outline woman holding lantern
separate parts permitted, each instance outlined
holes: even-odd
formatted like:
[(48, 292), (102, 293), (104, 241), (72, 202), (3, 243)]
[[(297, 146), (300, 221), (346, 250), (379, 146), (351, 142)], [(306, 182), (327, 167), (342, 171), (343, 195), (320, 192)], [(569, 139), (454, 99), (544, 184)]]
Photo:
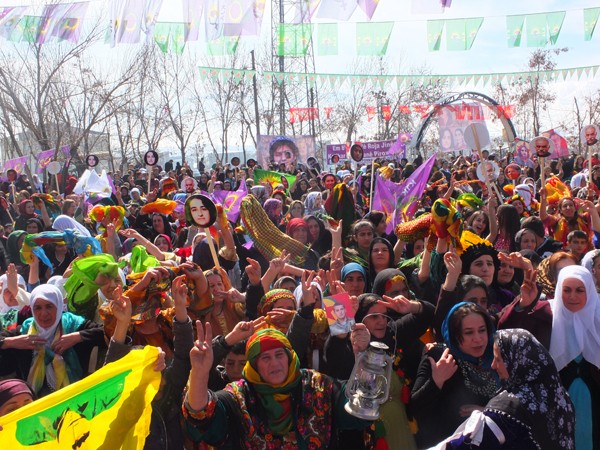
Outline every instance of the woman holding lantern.
[(354, 417), (346, 412), (343, 386), (328, 376), (309, 369), (301, 369), (299, 359), (284, 334), (272, 328), (260, 330), (249, 339), (246, 348), (246, 364), (242, 372), (243, 378), (237, 382), (227, 385), (224, 390), (213, 392), (208, 389), (208, 379), (213, 361), (211, 324), (207, 323), (205, 329), (198, 320), (196, 324), (198, 338), (190, 354), (192, 368), (189, 379), (189, 388), (183, 403), (183, 410), (192, 439), (205, 442), (218, 447), (227, 442), (234, 448), (271, 449), (292, 449), (303, 448), (324, 449), (329, 448), (332, 435), (337, 428), (363, 429), (370, 423)]

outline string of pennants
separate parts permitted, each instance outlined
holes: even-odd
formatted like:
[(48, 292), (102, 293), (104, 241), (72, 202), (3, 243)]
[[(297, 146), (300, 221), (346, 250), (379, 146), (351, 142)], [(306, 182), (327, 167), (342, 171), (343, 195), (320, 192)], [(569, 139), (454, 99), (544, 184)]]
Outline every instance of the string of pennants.
[[(157, 22), (164, 0), (112, 0), (106, 3), (109, 17), (106, 40), (110, 45), (139, 43), (153, 39), (163, 52), (182, 53), (187, 42), (203, 40), (209, 55), (217, 56), (236, 53), (240, 37), (260, 35), (266, 0), (181, 0), (183, 22)], [(338, 45), (341, 41), (337, 23), (311, 23), (313, 17), (347, 22), (357, 8), (362, 9), (369, 22), (355, 22), (356, 55), (385, 56), (395, 22), (371, 22), (380, 0), (359, 0), (343, 2), (345, 11), (338, 0), (303, 0), (296, 3), (297, 11), (275, 30), (278, 40), (276, 51), (279, 56), (300, 56), (305, 54), (312, 41), (319, 56), (338, 55)], [(82, 23), (89, 14), (91, 0), (78, 2), (41, 5), (38, 9), (31, 6), (0, 7), (0, 36), (10, 41), (42, 44), (64, 40), (76, 43), (80, 40)], [(557, 42), (567, 10), (532, 14), (506, 16), (506, 37), (508, 47), (518, 47), (524, 44), (530, 47), (542, 47)], [(444, 20), (427, 20), (427, 44), (430, 51), (441, 50), (442, 37), (445, 31), (447, 51), (470, 50), (485, 17), (473, 17)], [(586, 42), (592, 39), (600, 14), (600, 7), (583, 8), (583, 37)], [(450, 1), (444, 0), (439, 2), (442, 9), (451, 5)]]
[[(532, 79), (539, 79), (545, 81), (564, 81), (568, 78), (572, 80), (580, 80), (583, 75), (590, 79), (595, 77), (600, 66), (599, 65), (581, 67), (529, 72), (512, 72), (477, 74), (429, 75), (381, 75), (347, 74), (306, 73), (262, 71), (262, 76), (268, 81), (274, 81), (278, 83), (295, 83), (325, 86), (336, 88), (346, 83), (363, 86), (370, 85), (380, 86), (382, 88), (395, 85), (399, 87), (403, 85), (436, 85), (440, 84), (461, 85), (478, 85), (485, 86), (490, 83), (508, 82), (509, 83), (526, 81)], [(256, 70), (207, 67), (199, 67), (200, 75), (202, 79), (239, 82), (251, 80)]]

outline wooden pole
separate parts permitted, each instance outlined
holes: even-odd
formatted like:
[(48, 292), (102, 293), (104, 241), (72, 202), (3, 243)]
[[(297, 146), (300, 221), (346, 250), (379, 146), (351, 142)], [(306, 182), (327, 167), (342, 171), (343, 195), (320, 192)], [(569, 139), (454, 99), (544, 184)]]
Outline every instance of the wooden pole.
[(220, 270), (220, 266), (217, 253), (215, 248), (215, 244), (214, 242), (209, 228), (200, 228), (201, 232), (202, 230), (206, 233), (207, 239), (207, 240), (213, 261), (215, 263), (215, 267), (219, 270)]

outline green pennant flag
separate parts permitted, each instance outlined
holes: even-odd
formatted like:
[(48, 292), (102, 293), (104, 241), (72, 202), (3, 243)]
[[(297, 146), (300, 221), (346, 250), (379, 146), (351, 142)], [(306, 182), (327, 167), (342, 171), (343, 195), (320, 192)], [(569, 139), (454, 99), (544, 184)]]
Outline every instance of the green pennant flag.
[(20, 37), (20, 41), (25, 41), (29, 43), (35, 43), (37, 39), (41, 21), (43, 17), (33, 16), (24, 16), (20, 23), (22, 27), (22, 33)]
[(600, 14), (600, 8), (588, 8), (583, 10), (584, 20), (584, 40), (588, 41), (591, 40)]
[(312, 36), (313, 28), (312, 24), (277, 24), (276, 31), (278, 37), (277, 56), (302, 56), (306, 55)]
[(394, 26), (394, 22), (381, 22), (377, 23), (356, 23), (356, 53), (360, 56), (382, 56), (386, 54), (390, 36)]
[(217, 56), (232, 55), (236, 53), (240, 38), (240, 36), (221, 36), (215, 40), (207, 42), (207, 51), (209, 55), (213, 56)]
[(556, 44), (556, 42), (560, 33), (565, 16), (566, 12), (564, 11), (555, 12), (547, 13), (547, 25), (549, 34), (549, 38), (552, 45)]
[(185, 23), (176, 23), (171, 25), (171, 38), (172, 48), (174, 52), (179, 55), (183, 53), (185, 46)]
[(171, 24), (165, 23), (156, 23), (154, 30), (154, 39), (157, 45), (163, 53), (167, 53), (169, 48), (169, 40), (170, 36)]
[(511, 16), (506, 16), (507, 37), (508, 43), (508, 47), (512, 48), (516, 47), (520, 47), (524, 24), (525, 22), (525, 16), (521, 15), (515, 15)]
[(458, 51), (465, 50), (466, 43), (465, 28), (466, 19), (454, 19), (452, 20), (446, 20), (446, 43), (448, 51)]
[(526, 16), (527, 34), (527, 47), (541, 47), (546, 46), (548, 41), (547, 34), (547, 13), (541, 13), (539, 14), (531, 14)]
[(318, 32), (317, 40), (318, 44), (317, 47), (317, 51), (320, 56), (333, 56), (338, 55), (338, 23), (332, 23), (330, 24), (318, 24), (317, 32)]
[(470, 18), (466, 19), (465, 24), (465, 50), (470, 50), (482, 24), (484, 19), (482, 16), (478, 18)]
[(444, 26), (444, 20), (428, 20), (427, 23), (427, 33), (428, 51), (439, 51), (440, 49), (441, 39)]

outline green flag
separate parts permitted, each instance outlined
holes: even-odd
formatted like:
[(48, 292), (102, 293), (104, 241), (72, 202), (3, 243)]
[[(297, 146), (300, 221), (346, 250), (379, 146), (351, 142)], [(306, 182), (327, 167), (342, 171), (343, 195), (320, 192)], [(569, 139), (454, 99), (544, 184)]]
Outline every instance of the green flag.
[(427, 37), (428, 47), (429, 51), (440, 51), (441, 38), (444, 26), (444, 20), (427, 20)]
[(556, 44), (559, 34), (560, 33), (565, 16), (565, 11), (555, 12), (547, 13), (547, 26), (549, 34), (549, 38), (552, 45)]
[(305, 56), (312, 37), (313, 28), (312, 24), (278, 24), (276, 30), (278, 38), (277, 56)]
[(600, 8), (589, 8), (583, 10), (584, 18), (584, 40), (588, 41), (591, 40), (593, 35), (596, 24), (600, 15)]
[(41, 17), (33, 16), (24, 16), (20, 23), (22, 27), (22, 31), (21, 40), (31, 43), (35, 43), (37, 39), (39, 28), (40, 30)]
[(170, 32), (172, 48), (173, 52), (179, 55), (183, 53), (185, 46), (185, 23), (174, 23), (171, 27), (171, 34)]
[(448, 51), (456, 51), (465, 50), (466, 41), (465, 28), (466, 19), (455, 19), (453, 20), (446, 20), (446, 43)]
[(154, 30), (154, 39), (157, 45), (164, 54), (168, 52), (169, 45), (170, 23), (156, 23)]
[(236, 53), (240, 38), (239, 36), (222, 36), (214, 40), (207, 42), (207, 48), (208, 54), (212, 56), (216, 56), (231, 55)]
[(377, 23), (356, 23), (356, 51), (358, 56), (382, 56), (386, 54), (390, 36), (395, 22), (381, 22)]
[(545, 47), (548, 41), (547, 34), (547, 17), (546, 13), (541, 13), (539, 14), (531, 14), (526, 16), (527, 34), (527, 47)]
[(271, 184), (275, 188), (278, 184), (283, 184), (287, 192), (294, 183), (296, 179), (296, 176), (285, 173), (260, 169), (254, 169), (254, 181), (255, 185), (260, 185), (267, 182)]
[(516, 47), (520, 47), (524, 24), (525, 20), (525, 16), (521, 15), (515, 15), (511, 16), (506, 16), (507, 37), (508, 43), (508, 47), (512, 48)]
[(482, 16), (478, 18), (469, 18), (465, 20), (465, 50), (470, 50), (482, 24), (484, 19)]
[(323, 56), (338, 55), (338, 23), (332, 23), (330, 24), (319, 24), (317, 29), (318, 33), (317, 39), (318, 45), (318, 55)]

